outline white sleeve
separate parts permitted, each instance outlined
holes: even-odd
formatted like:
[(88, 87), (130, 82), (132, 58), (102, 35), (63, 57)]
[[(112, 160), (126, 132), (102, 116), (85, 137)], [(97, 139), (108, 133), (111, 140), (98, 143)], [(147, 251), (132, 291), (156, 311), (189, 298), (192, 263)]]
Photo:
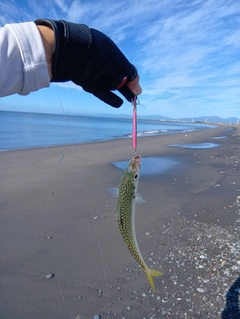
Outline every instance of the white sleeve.
[(50, 80), (48, 72), (45, 52), (40, 34), (34, 22), (24, 22), (26, 23), (8, 24), (1, 28), (0, 29), (0, 97), (1, 97), (17, 93), (21, 95), (26, 95), (33, 91), (50, 86)]

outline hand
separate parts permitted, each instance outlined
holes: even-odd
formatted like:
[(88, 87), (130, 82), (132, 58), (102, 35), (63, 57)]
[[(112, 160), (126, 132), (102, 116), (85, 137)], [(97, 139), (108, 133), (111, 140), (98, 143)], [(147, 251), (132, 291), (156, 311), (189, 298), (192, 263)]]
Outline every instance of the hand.
[(127, 85), (130, 91), (135, 95), (140, 95), (142, 92), (142, 90), (139, 83), (139, 75), (137, 75), (137, 77), (133, 80), (131, 82), (127, 82)]
[(44, 25), (49, 26), (53, 29), (55, 37), (55, 47), (52, 60), (52, 82), (62, 82), (70, 80), (79, 85), (86, 91), (93, 94), (106, 103), (114, 107), (120, 107), (124, 101), (111, 91), (118, 90), (128, 101), (132, 100), (133, 94), (138, 95), (142, 92), (139, 82), (139, 77), (135, 66), (131, 64), (111, 39), (102, 33), (94, 29), (89, 29), (86, 25), (70, 23), (65, 21), (45, 20), (35, 20), (36, 25)]

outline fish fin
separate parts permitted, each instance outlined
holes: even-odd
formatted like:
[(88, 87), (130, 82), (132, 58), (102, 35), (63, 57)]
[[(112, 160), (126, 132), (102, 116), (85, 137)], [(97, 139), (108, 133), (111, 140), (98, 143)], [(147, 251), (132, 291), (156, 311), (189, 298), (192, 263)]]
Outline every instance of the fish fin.
[[(119, 188), (114, 187), (111, 187), (107, 188), (108, 193), (114, 198), (118, 198), (119, 194)], [(144, 200), (142, 195), (140, 194), (136, 194), (135, 197), (135, 201), (139, 204), (147, 203), (148, 202)]]
[(107, 189), (107, 190), (110, 195), (115, 198), (118, 198), (119, 192), (119, 188), (114, 187), (110, 187), (108, 188)]
[(145, 271), (148, 278), (150, 284), (153, 291), (155, 292), (155, 289), (153, 277), (155, 277), (162, 276), (163, 274), (162, 272), (152, 269), (147, 268)]
[(139, 204), (143, 204), (148, 202), (144, 200), (142, 195), (140, 194), (136, 194), (135, 199), (135, 201)]

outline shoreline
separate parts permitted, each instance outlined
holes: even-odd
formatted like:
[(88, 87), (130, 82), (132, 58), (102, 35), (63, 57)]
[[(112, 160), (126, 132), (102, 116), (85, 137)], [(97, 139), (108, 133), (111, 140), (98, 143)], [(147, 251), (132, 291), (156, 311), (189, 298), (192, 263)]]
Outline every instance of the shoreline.
[[(98, 143), (111, 142), (120, 140), (131, 139), (131, 135), (128, 134), (121, 137), (117, 137), (109, 139), (103, 140), (96, 140), (85, 142), (74, 143), (58, 144), (51, 145), (37, 146), (28, 147), (22, 148), (4, 149), (0, 149), (0, 153), (3, 152), (23, 151), (26, 150), (38, 150), (47, 148), (64, 147), (70, 146), (71, 147), (76, 147), (87, 144), (93, 144)], [(158, 134), (152, 133), (147, 133), (153, 131), (148, 131), (138, 132), (138, 139), (146, 138), (159, 137), (167, 135), (184, 134), (185, 134), (202, 131), (205, 130), (209, 130), (217, 128), (223, 126), (221, 125), (216, 125), (213, 123), (208, 125), (213, 127), (200, 129), (180, 130), (174, 130), (166, 132), (162, 132)], [(229, 127), (234, 127), (234, 125), (223, 125)], [(188, 123), (186, 124), (190, 124), (192, 123)]]
[[(111, 140), (129, 138), (131, 135), (131, 125), (123, 125), (122, 120), (117, 118), (99, 117), (100, 123), (96, 122), (96, 117), (88, 117), (96, 124), (93, 124), (89, 119), (87, 123), (80, 121), (85, 117), (81, 115), (77, 127), (75, 121), (77, 117), (73, 117), (74, 121), (67, 121), (67, 118), (63, 117), (64, 121), (54, 122), (48, 119), (45, 124), (44, 115), (38, 114), (41, 119), (36, 118), (34, 123), (34, 118), (28, 117), (32, 113), (27, 113), (26, 119), (24, 116), (22, 122), (20, 117), (3, 120), (1, 129), (0, 130), (2, 137), (0, 148), (0, 152), (23, 149), (30, 149), (50, 147), (77, 144), (81, 144)], [(155, 121), (143, 120), (139, 120), (139, 125), (138, 136), (140, 137), (145, 135), (147, 136), (179, 133), (191, 130), (200, 130), (205, 129), (210, 125), (195, 123), (155, 122), (159, 124), (152, 125)], [(106, 122), (105, 126), (110, 128), (108, 130), (104, 129), (101, 130), (102, 121)], [(96, 134), (97, 130), (93, 128), (100, 126), (99, 134)], [(28, 126), (29, 120), (33, 124)], [(26, 121), (26, 126), (23, 126), (24, 121)], [(53, 115), (49, 115), (51, 120)], [(81, 129), (81, 124), (83, 125)]]
[[(177, 160), (177, 164), (160, 174), (141, 174), (138, 191), (148, 203), (136, 206), (136, 233), (140, 249), (148, 266), (163, 271), (164, 275), (155, 279), (156, 292), (152, 293), (145, 275), (138, 267), (122, 241), (114, 215), (117, 200), (110, 197), (105, 189), (118, 186), (122, 171), (111, 163), (128, 160), (132, 153), (131, 142), (128, 138), (92, 143), (0, 152), (1, 172), (0, 214), (1, 254), (1, 299), (0, 312), (4, 318), (23, 319), (38, 318), (64, 319), (68, 317), (83, 319), (99, 315), (103, 318), (147, 318), (198, 319), (202, 318), (215, 319), (238, 309), (231, 304), (227, 307), (225, 294), (235, 282), (234, 289), (239, 288), (238, 275), (240, 268), (240, 246), (239, 242), (240, 218), (240, 174), (239, 126), (223, 125), (214, 129), (138, 138), (138, 149), (143, 159), (152, 157)], [(169, 144), (196, 144), (206, 142), (218, 143), (218, 147), (201, 149), (170, 147)], [(55, 274), (51, 279), (45, 279), (47, 274)], [(224, 137), (218, 140), (212, 137)]]

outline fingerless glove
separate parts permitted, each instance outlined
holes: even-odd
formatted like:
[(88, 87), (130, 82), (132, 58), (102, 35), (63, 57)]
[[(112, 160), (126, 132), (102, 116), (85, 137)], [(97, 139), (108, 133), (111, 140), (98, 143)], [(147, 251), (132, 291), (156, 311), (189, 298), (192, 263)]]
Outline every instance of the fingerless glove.
[(137, 69), (128, 60), (111, 39), (102, 33), (83, 24), (76, 24), (71, 22), (43, 19), (35, 20), (36, 25), (48, 25), (52, 27), (55, 35), (55, 47), (53, 56), (52, 67), (53, 78), (50, 82), (60, 82), (71, 81), (80, 86), (86, 91), (94, 95), (106, 103), (117, 108), (121, 106), (123, 101), (120, 97), (111, 91), (117, 90), (130, 102), (133, 96), (126, 83), (120, 88), (118, 88), (124, 78), (127, 78), (127, 82), (135, 79), (137, 75)]

